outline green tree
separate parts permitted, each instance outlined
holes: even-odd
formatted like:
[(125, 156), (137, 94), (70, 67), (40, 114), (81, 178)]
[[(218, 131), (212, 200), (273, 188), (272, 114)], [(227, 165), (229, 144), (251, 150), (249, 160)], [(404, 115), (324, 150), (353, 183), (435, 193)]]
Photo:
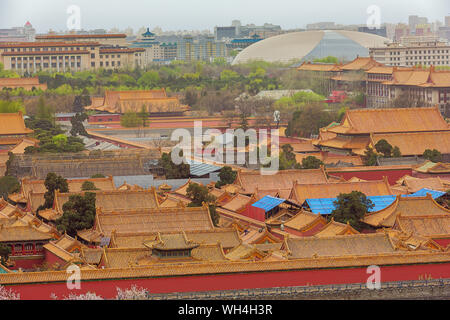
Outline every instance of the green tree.
[(0, 262), (1, 264), (6, 266), (6, 262), (8, 261), (9, 256), (11, 253), (11, 248), (10, 246), (6, 244), (0, 243)]
[(220, 180), (217, 182), (215, 186), (218, 188), (225, 185), (234, 183), (235, 179), (236, 179), (237, 173), (236, 171), (232, 170), (232, 168), (228, 166), (225, 166), (221, 168), (218, 177), (219, 175)]
[(96, 213), (96, 194), (91, 192), (87, 192), (83, 195), (71, 195), (68, 201), (63, 206), (63, 215), (58, 219), (55, 222), (58, 231), (65, 232), (74, 238), (79, 230), (89, 229), (93, 227)]
[(323, 63), (338, 64), (338, 58), (333, 56), (327, 56), (327, 57), (319, 59), (319, 58), (313, 60), (314, 63)]
[(0, 177), (0, 197), (3, 197), (4, 199), (8, 199), (9, 194), (16, 193), (20, 191), (20, 184), (16, 177), (12, 176), (3, 176), (5, 177)]
[(375, 166), (377, 163), (378, 154), (369, 146), (367, 146), (365, 151), (364, 152), (363, 161), (364, 165), (369, 166)]
[(46, 186), (47, 191), (44, 195), (45, 203), (39, 207), (38, 210), (39, 211), (43, 209), (47, 209), (52, 207), (54, 202), (55, 191), (57, 190), (62, 193), (66, 193), (69, 192), (68, 184), (66, 179), (53, 173), (48, 173), (44, 182), (45, 188)]
[(164, 168), (166, 178), (169, 179), (184, 179), (189, 177), (190, 175), (190, 165), (188, 164), (182, 163), (178, 165), (174, 164), (169, 153), (163, 153), (161, 158), (159, 161), (159, 165)]
[(92, 175), (91, 178), (106, 178), (105, 175), (101, 174), (94, 174), (96, 175)]
[(398, 146), (396, 146), (393, 148), (392, 155), (394, 157), (401, 157), (401, 152)]
[(381, 139), (375, 144), (375, 148), (377, 152), (381, 153), (385, 156), (383, 157), (390, 157), (392, 156), (393, 148), (385, 139)]
[(84, 121), (88, 119), (88, 115), (85, 113), (77, 113), (76, 115), (71, 118), (72, 129), (70, 131), (71, 135), (74, 136), (80, 135), (88, 137), (88, 134), (83, 124)]
[(68, 139), (66, 135), (62, 134), (61, 134), (54, 136), (52, 139), (53, 143), (59, 147), (61, 147), (67, 144)]
[(320, 168), (320, 166), (324, 164), (321, 160), (313, 156), (307, 156), (307, 157), (302, 159), (302, 168), (307, 169), (316, 169)]
[(423, 154), (423, 157), (426, 159), (436, 163), (442, 161), (442, 155), (439, 151), (435, 149), (431, 150), (432, 149), (426, 149)]
[(160, 80), (160, 79), (159, 75), (157, 71), (150, 71), (146, 72), (139, 78), (137, 82), (139, 86), (146, 88), (153, 88), (157, 86)]
[(36, 119), (43, 120), (47, 120), (51, 122), (52, 123), (54, 123), (54, 113), (51, 107), (47, 106), (45, 100), (43, 96), (40, 96), (38, 101), (37, 110)]
[(82, 192), (83, 191), (86, 191), (99, 190), (95, 185), (93, 182), (89, 181), (84, 181), (81, 187)]
[(200, 206), (204, 203), (210, 204), (214, 202), (216, 198), (215, 197), (214, 195), (210, 194), (208, 189), (206, 186), (200, 185), (196, 183), (190, 183), (187, 189), (187, 197), (191, 199), (193, 206)]
[(334, 201), (335, 208), (331, 214), (335, 221), (343, 223), (349, 223), (353, 227), (358, 230), (360, 230), (362, 226), (361, 220), (368, 211), (374, 207), (374, 205), (371, 200), (366, 197), (366, 195), (361, 192), (357, 191), (353, 191), (350, 193), (343, 193), (339, 194), (336, 201)]
[(134, 127), (139, 127), (142, 122), (142, 120), (136, 112), (127, 112), (123, 114), (120, 119), (121, 123), (121, 126), (129, 128)]
[(219, 220), (219, 216), (216, 210), (215, 201), (216, 200), (215, 196), (211, 195), (207, 187), (200, 185), (196, 183), (190, 183), (187, 189), (187, 196), (191, 199), (191, 203), (187, 207), (198, 207), (203, 205), (205, 202), (208, 206), (212, 222), (213, 222), (214, 226), (218, 226)]
[(16, 113), (20, 111), (24, 114), (25, 114), (25, 109), (20, 101), (15, 100), (15, 101), (8, 100), (6, 101), (0, 100), (0, 113)]

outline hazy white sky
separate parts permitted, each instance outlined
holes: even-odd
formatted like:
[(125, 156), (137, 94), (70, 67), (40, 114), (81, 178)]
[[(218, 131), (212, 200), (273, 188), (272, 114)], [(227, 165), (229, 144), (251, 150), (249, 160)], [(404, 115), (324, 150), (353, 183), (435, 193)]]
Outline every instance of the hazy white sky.
[(122, 29), (131, 27), (135, 30), (143, 26), (155, 27), (160, 26), (164, 30), (199, 30), (208, 29), (212, 31), (215, 25), (230, 25), (233, 19), (241, 20), (242, 24), (252, 23), (260, 25), (266, 22), (280, 25), (285, 29), (305, 27), (309, 23), (324, 21), (332, 21), (343, 24), (362, 24), (366, 22), (368, 15), (365, 10), (371, 5), (378, 5), (381, 10), (381, 22), (407, 22), (408, 15), (413, 14), (427, 17), (432, 21), (439, 20), (443, 21), (445, 16), (450, 14), (450, 0), (445, 0), (0, 0), (0, 28), (7, 28), (15, 26), (22, 26), (26, 21), (30, 21), (40, 34), (51, 29), (58, 30), (67, 30), (66, 23), (69, 15), (65, 12), (70, 5), (78, 5), (81, 10), (81, 28), (86, 29), (104, 28), (109, 29), (115, 27)]

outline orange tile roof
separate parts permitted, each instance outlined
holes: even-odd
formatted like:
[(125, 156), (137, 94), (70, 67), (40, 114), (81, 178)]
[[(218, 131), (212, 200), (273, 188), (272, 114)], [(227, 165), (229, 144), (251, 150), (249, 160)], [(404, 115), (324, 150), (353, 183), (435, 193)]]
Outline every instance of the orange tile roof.
[(301, 232), (306, 231), (310, 229), (314, 226), (321, 223), (324, 227), (327, 223), (326, 220), (320, 215), (316, 214), (303, 210), (301, 210), (293, 217), (285, 222), (284, 226)]
[(394, 227), (406, 233), (415, 235), (428, 237), (436, 239), (437, 238), (450, 238), (450, 213), (439, 215), (435, 215), (413, 216), (415, 217), (407, 216), (403, 216), (401, 213), (397, 218), (397, 220)]
[(361, 150), (365, 150), (366, 146), (370, 144), (370, 138), (366, 136), (362, 136), (360, 137), (358, 136), (346, 137), (337, 136), (328, 140), (320, 140), (316, 143), (320, 146), (332, 148), (337, 149), (345, 149), (350, 150), (355, 153), (360, 154)]
[(383, 66), (382, 64), (374, 60), (373, 58), (369, 57), (357, 57), (352, 61), (348, 63), (341, 66), (341, 69), (345, 71), (353, 71), (364, 70), (368, 70), (376, 66)]
[(0, 242), (9, 242), (22, 241), (41, 240), (43, 241), (52, 239), (52, 236), (50, 234), (40, 231), (33, 227), (29, 225), (18, 224), (15, 226), (10, 226), (0, 225)]
[(396, 181), (396, 186), (400, 186), (404, 187), (406, 192), (411, 193), (418, 191), (423, 188), (441, 191), (446, 191), (450, 189), (450, 180), (442, 179), (440, 177), (418, 178), (407, 175)]
[(0, 135), (23, 135), (33, 133), (33, 130), (26, 128), (23, 117), (22, 112), (16, 113), (0, 113)]
[(232, 211), (239, 212), (244, 209), (246, 205), (255, 202), (256, 200), (255, 198), (247, 196), (240, 194), (236, 194), (231, 200), (226, 203), (221, 205), (222, 208)]
[(400, 214), (404, 217), (425, 216), (441, 216), (446, 214), (450, 214), (450, 210), (446, 209), (435, 202), (435, 201), (430, 194), (425, 197), (405, 197), (397, 196), (396, 200), (390, 205), (384, 209), (366, 214), (362, 221), (372, 226), (379, 227), (392, 227), (395, 223), (396, 219)]
[(394, 67), (384, 66), (376, 66), (371, 68), (366, 71), (367, 74), (392, 74), (394, 70)]
[(159, 89), (157, 90), (142, 90), (120, 91), (112, 91), (106, 90), (103, 104), (99, 106), (99, 99), (96, 99), (91, 106), (86, 107), (87, 110), (92, 110), (105, 111), (113, 113), (125, 113), (130, 111), (139, 112), (144, 104), (147, 109), (147, 111), (151, 113), (166, 112), (176, 112), (187, 111), (189, 107), (180, 104), (178, 98), (174, 97), (168, 97), (164, 89)]
[[(120, 211), (105, 213), (97, 209), (96, 220), (93, 230), (100, 234), (109, 235), (114, 231), (118, 233), (147, 233), (185, 231), (202, 231), (213, 230), (214, 228), (207, 205), (203, 207), (169, 208), (147, 209)], [(84, 239), (85, 232), (79, 232), (78, 235)]]
[(313, 71), (330, 72), (334, 71), (335, 72), (340, 71), (340, 65), (334, 64), (330, 64), (305, 62), (297, 68), (297, 70), (302, 71)]
[(437, 162), (439, 163), (434, 163), (428, 160), (422, 164), (414, 167), (413, 169), (418, 172), (425, 173), (450, 173), (450, 163), (445, 163)]
[(291, 145), (291, 148), (292, 146), (294, 152), (312, 152), (320, 150), (312, 144), (312, 140), (305, 140), (301, 141), (293, 143), (285, 143)]
[[(88, 191), (96, 194), (96, 208), (100, 208), (104, 212), (118, 212), (124, 210), (134, 210), (158, 208), (159, 204), (155, 189), (141, 190), (118, 190), (96, 191)], [(55, 208), (59, 213), (63, 212), (62, 206), (69, 200), (70, 195), (81, 194), (79, 193), (60, 193), (56, 190), (54, 204)]]
[(264, 175), (257, 171), (248, 172), (242, 171), (238, 171), (237, 177), (235, 183), (243, 188), (243, 190), (239, 192), (246, 194), (251, 194), (256, 192), (257, 188), (266, 189), (288, 189), (292, 188), (294, 181), (304, 184), (315, 183), (327, 183), (327, 178), (323, 168), (319, 169), (284, 170), (279, 171), (273, 175)]
[(38, 77), (29, 77), (27, 78), (0, 78), (0, 88), (5, 87), (13, 88), (29, 86), (34, 86), (38, 89), (41, 85), (41, 84)]
[(432, 67), (428, 69), (413, 68), (407, 69), (398, 69), (394, 70), (393, 75), (393, 80), (384, 82), (384, 84), (391, 85), (417, 86), (422, 87), (446, 87), (450, 86), (450, 71), (446, 70), (436, 70)]
[(449, 131), (450, 127), (442, 116), (438, 108), (431, 107), (425, 108), (394, 108), (372, 109), (359, 109), (347, 110), (346, 114), (340, 125), (328, 129), (326, 131), (343, 134), (358, 134), (381, 133), (416, 132), (431, 131)]
[(431, 150), (435, 149), (439, 150), (442, 154), (446, 154), (450, 153), (450, 131), (446, 131), (442, 132), (420, 132), (398, 133), (392, 133), (374, 134), (371, 136), (372, 146), (382, 139), (384, 139), (393, 146), (399, 147), (402, 156), (417, 155), (422, 155), (427, 148)]
[(329, 237), (341, 235), (346, 235), (356, 234), (360, 233), (348, 224), (349, 223), (346, 224), (334, 221), (333, 217), (332, 220), (317, 233), (313, 235), (315, 236), (313, 237)]
[(387, 180), (381, 180), (379, 181), (344, 182), (320, 184), (294, 184), (290, 198), (294, 200), (298, 203), (303, 203), (306, 199), (327, 198), (335, 198), (341, 193), (349, 193), (353, 191), (359, 191), (368, 196), (391, 195), (393, 194)]
[(329, 257), (335, 257), (350, 256), (355, 257), (359, 256), (383, 254), (393, 254), (396, 250), (388, 235), (383, 233), (374, 233), (372, 234), (364, 234), (344, 235), (325, 237), (306, 237), (294, 239), (287, 239), (287, 244), (291, 259), (306, 258)]

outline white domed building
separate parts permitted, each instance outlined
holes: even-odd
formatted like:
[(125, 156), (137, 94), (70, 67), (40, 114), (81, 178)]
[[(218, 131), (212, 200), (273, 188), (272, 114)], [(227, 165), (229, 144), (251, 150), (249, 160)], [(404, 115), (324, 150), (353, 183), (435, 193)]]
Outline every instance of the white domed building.
[(349, 61), (354, 59), (358, 56), (369, 56), (369, 48), (383, 46), (391, 40), (384, 37), (372, 34), (360, 32), (343, 30), (321, 30), (319, 31), (309, 31), (288, 33), (268, 38), (258, 42), (246, 48), (237, 55), (232, 64), (244, 63), (254, 60), (261, 60), (269, 62), (282, 62), (303, 61), (323, 58), (329, 56), (334, 56), (341, 60)]

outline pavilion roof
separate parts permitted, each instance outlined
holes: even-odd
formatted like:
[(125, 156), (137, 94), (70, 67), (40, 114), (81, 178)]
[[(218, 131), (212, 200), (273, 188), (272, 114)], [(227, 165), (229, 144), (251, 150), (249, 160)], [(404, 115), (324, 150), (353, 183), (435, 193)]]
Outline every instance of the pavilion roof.
[(297, 70), (302, 71), (312, 71), (331, 72), (336, 72), (340, 71), (340, 65), (335, 64), (315, 63), (307, 62), (303, 62), (297, 69)]
[(315, 226), (319, 224), (326, 225), (327, 223), (325, 218), (320, 215), (309, 212), (305, 210), (301, 210), (293, 217), (285, 222), (284, 225), (286, 227), (303, 232), (311, 229)]
[(450, 173), (450, 163), (434, 163), (428, 160), (422, 164), (416, 167), (414, 167), (414, 171), (420, 172), (423, 173)]
[(337, 222), (332, 218), (332, 220), (317, 233), (313, 235), (316, 237), (328, 237), (340, 235), (347, 235), (356, 234), (360, 233), (348, 224)]
[(33, 130), (26, 128), (24, 121), (22, 111), (17, 113), (0, 113), (0, 135), (22, 135), (29, 134), (33, 132)]
[(450, 129), (449, 131), (433, 132), (419, 132), (397, 133), (380, 133), (371, 135), (371, 141), (373, 146), (379, 141), (383, 139), (387, 141), (390, 145), (399, 147), (402, 156), (422, 155), (426, 149), (434, 150), (433, 149), (439, 150), (443, 154), (450, 154)]
[(341, 70), (346, 71), (358, 71), (362, 70), (366, 71), (376, 66), (383, 66), (382, 64), (374, 60), (373, 58), (369, 57), (357, 57), (352, 61), (348, 63), (341, 66)]
[(91, 110), (106, 111), (112, 113), (125, 113), (130, 111), (139, 112), (144, 105), (149, 113), (161, 112), (172, 112), (187, 111), (189, 107), (180, 104), (178, 98), (174, 97), (168, 97), (164, 89), (158, 89), (156, 90), (141, 90), (119, 91), (111, 91), (109, 90), (105, 91), (105, 95), (102, 103), (100, 106), (100, 99), (96, 98), (90, 106), (86, 107), (86, 109)]
[(433, 238), (434, 239), (443, 237), (446, 238), (450, 238), (450, 212), (439, 215), (434, 215), (412, 216), (404, 216), (401, 212), (398, 216), (394, 226), (395, 229), (398, 229), (405, 233), (421, 236)]
[(449, 131), (450, 127), (442, 116), (438, 108), (432, 107), (426, 107), (422, 108), (393, 108), (371, 109), (352, 109), (347, 111), (340, 125), (327, 129), (327, 131), (340, 134), (354, 134), (387, 133), (413, 132), (436, 131)]
[(244, 172), (246, 171), (238, 171), (235, 183), (244, 189), (240, 193), (248, 194), (254, 194), (258, 188), (263, 189), (287, 189), (292, 188), (294, 181), (304, 184), (317, 183), (327, 183), (327, 178), (322, 166), (321, 168), (317, 169), (284, 170), (279, 171), (273, 175), (266, 175), (262, 174), (258, 171)]
[(301, 204), (307, 199), (330, 198), (335, 198), (341, 193), (349, 193), (353, 191), (359, 191), (363, 193), (367, 196), (392, 195), (393, 194), (388, 183), (387, 178), (383, 180), (373, 181), (347, 182), (330, 183), (320, 184), (309, 184), (307, 185), (295, 183), (292, 189), (291, 196), (292, 199)]
[(436, 203), (432, 196), (428, 195), (424, 197), (404, 197), (399, 195), (392, 204), (381, 210), (369, 213), (361, 220), (365, 223), (376, 227), (392, 227), (395, 223), (397, 216), (402, 215), (402, 217), (427, 216), (441, 216), (446, 214), (450, 214), (450, 210), (443, 207)]
[[(103, 212), (116, 212), (124, 210), (134, 210), (145, 209), (158, 208), (159, 204), (155, 188), (144, 190), (121, 190), (95, 191), (88, 191), (96, 194), (96, 208), (101, 208)], [(55, 195), (55, 200), (54, 204), (55, 208), (59, 213), (63, 212), (63, 206), (69, 199), (71, 195), (83, 194), (86, 192), (76, 193), (60, 193), (56, 190)]]
[(383, 233), (377, 233), (373, 234), (365, 234), (343, 235), (324, 237), (306, 237), (294, 239), (287, 239), (286, 243), (289, 251), (291, 259), (304, 258), (327, 257), (359, 256), (394, 253), (396, 249), (393, 245), (388, 235)]
[(400, 186), (405, 187), (405, 191), (409, 193), (413, 193), (418, 191), (424, 188), (441, 191), (446, 191), (450, 189), (450, 180), (441, 179), (440, 177), (419, 178), (407, 175), (396, 181), (396, 186)]
[(0, 225), (0, 242), (28, 241), (37, 240), (49, 240), (53, 237), (49, 234), (38, 230), (29, 225), (25, 225), (20, 225), (12, 226), (4, 225)]
[(97, 237), (96, 233), (101, 235), (110, 236), (113, 231), (117, 233), (155, 233), (160, 232), (162, 233), (187, 231), (210, 231), (214, 230), (208, 207), (206, 205), (202, 207), (143, 209), (135, 210), (104, 212), (97, 210), (96, 221), (93, 229), (78, 231), (78, 236), (88, 241), (87, 237)]

